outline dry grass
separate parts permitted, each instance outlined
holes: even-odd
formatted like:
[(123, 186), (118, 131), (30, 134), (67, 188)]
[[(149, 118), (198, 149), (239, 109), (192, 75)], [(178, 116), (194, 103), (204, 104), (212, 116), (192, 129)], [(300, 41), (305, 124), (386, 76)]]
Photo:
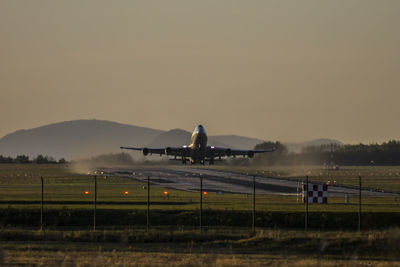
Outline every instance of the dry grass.
[(123, 252), (111, 251), (113, 252), (63, 252), (59, 251), (55, 252), (29, 251), (14, 251), (6, 253), (4, 261), (5, 265), (53, 266), (152, 266), (383, 266), (400, 266), (400, 261), (378, 261), (362, 260), (358, 259), (356, 255), (350, 260), (321, 259), (315, 258), (303, 258), (295, 256), (285, 255), (275, 256), (277, 255), (261, 254), (254, 255), (250, 254), (202, 254), (164, 253)]
[(7, 254), (4, 264), (9, 265), (51, 266), (150, 266), (383, 266), (400, 266), (400, 262), (388, 261), (377, 261), (359, 260), (356, 256), (350, 260), (338, 260), (324, 259), (288, 257), (279, 257), (268, 255), (249, 255), (243, 254), (237, 255), (215, 254), (191, 254), (169, 253), (154, 253), (120, 252), (76, 253), (53, 252), (15, 252)]
[[(167, 242), (162, 238), (162, 231), (151, 240), (139, 241), (121, 240), (128, 232), (124, 231), (114, 232), (122, 237), (121, 238), (106, 242), (91, 241), (87, 242), (62, 235), (60, 240), (46, 241), (34, 241), (27, 239), (22, 239), (15, 241), (0, 242), (1, 263), (13, 266), (18, 265), (41, 266), (178, 266), (252, 266), (262, 265), (271, 266), (400, 266), (400, 229), (391, 229), (386, 231), (354, 232), (314, 232), (271, 230), (257, 231), (256, 235), (243, 234), (238, 240), (237, 233), (228, 233), (224, 236), (212, 239), (206, 238), (202, 241), (195, 238), (196, 232), (173, 232), (174, 236), (185, 235), (185, 238)], [(90, 231), (84, 232), (78, 231), (76, 235), (90, 235), (95, 233)], [(215, 236), (216, 232), (211, 231), (196, 235)], [(135, 234), (145, 234), (142, 230)]]

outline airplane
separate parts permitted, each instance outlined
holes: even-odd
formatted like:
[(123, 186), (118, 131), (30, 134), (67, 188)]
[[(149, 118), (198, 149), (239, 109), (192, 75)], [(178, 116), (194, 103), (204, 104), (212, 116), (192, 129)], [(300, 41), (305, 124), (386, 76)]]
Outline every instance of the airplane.
[(186, 145), (181, 147), (149, 148), (146, 147), (142, 148), (121, 146), (120, 149), (126, 149), (142, 151), (143, 155), (154, 154), (174, 156), (174, 160), (181, 160), (182, 164), (186, 164), (190, 157), (190, 164), (198, 164), (204, 165), (207, 160), (210, 165), (214, 165), (214, 162), (217, 157), (221, 161), (221, 157), (240, 156), (246, 157), (253, 158), (255, 154), (260, 153), (272, 152), (276, 149), (256, 150), (243, 150), (227, 148), (223, 148), (212, 146), (207, 145), (207, 135), (205, 129), (202, 125), (197, 125), (194, 130), (191, 137), (191, 141), (190, 145)]

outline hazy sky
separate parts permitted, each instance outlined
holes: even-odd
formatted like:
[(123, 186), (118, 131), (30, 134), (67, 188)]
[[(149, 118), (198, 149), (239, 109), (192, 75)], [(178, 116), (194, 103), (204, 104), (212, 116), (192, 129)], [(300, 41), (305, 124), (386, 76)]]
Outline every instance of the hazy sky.
[(0, 136), (22, 128), (31, 128), (55, 122), (78, 119), (101, 119), (160, 129), (180, 128), (191, 131), (198, 123), (204, 124), (209, 135), (233, 133), (267, 140), (302, 141), (320, 137), (335, 138), (347, 143), (366, 142), (381, 142), (390, 139), (400, 139), (399, 104), (400, 98), (400, 0), (390, 0), (274, 1), (215, 1), (164, 1), (70, 1), (36, 1), (0, 0)]

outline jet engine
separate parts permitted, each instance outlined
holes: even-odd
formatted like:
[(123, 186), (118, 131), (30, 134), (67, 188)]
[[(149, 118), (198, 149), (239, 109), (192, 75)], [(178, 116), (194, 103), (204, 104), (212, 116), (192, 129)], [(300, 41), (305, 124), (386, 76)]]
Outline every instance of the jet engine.
[(168, 156), (171, 152), (171, 149), (172, 148), (168, 147), (165, 149), (165, 152)]
[(229, 157), (233, 154), (232, 153), (231, 149), (226, 149), (225, 153), (227, 157)]
[(254, 152), (252, 151), (248, 151), (248, 156), (249, 158), (253, 158), (254, 156)]
[(147, 148), (143, 148), (143, 150), (142, 151), (144, 156), (147, 156), (149, 153), (149, 149)]

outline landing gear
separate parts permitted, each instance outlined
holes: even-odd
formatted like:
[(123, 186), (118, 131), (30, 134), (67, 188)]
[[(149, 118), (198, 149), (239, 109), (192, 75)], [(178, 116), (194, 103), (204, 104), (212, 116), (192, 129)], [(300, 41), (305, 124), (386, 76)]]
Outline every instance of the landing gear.
[(214, 158), (210, 158), (209, 163), (210, 165), (214, 165)]
[(197, 164), (204, 165), (205, 165), (205, 160), (203, 159), (204, 160), (196, 159), (198, 160), (194, 159), (190, 159), (190, 164), (193, 165)]

